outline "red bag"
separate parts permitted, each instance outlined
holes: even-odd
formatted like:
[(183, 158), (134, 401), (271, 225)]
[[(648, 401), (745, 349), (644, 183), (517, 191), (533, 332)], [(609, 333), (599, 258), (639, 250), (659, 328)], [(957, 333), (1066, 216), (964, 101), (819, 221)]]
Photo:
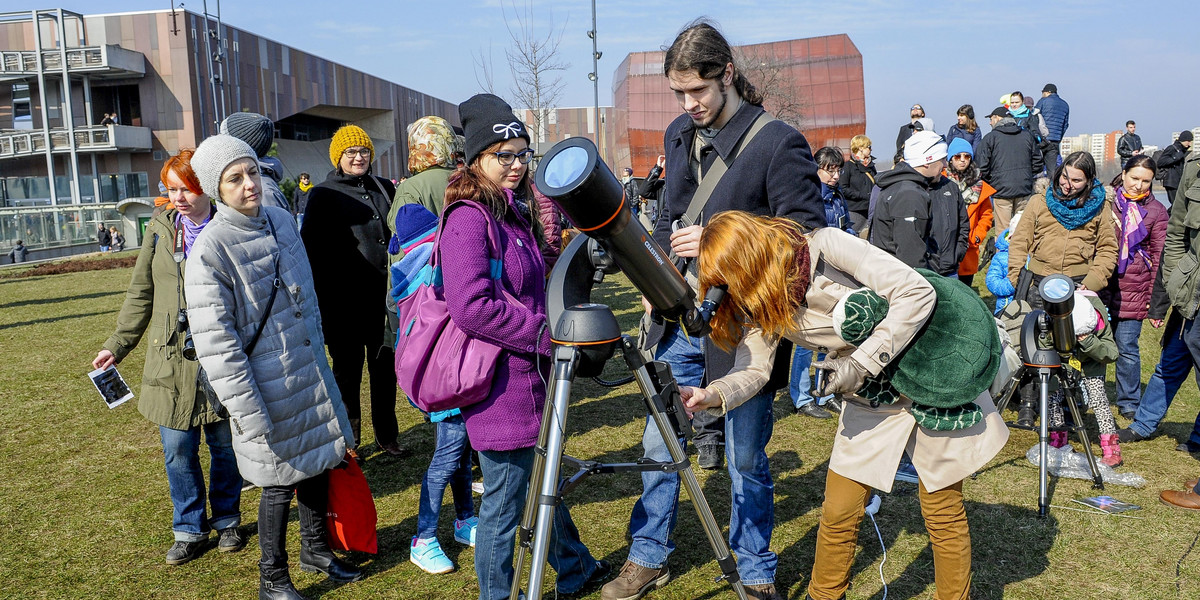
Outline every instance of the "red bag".
[(377, 514), (372, 494), (365, 477), (356, 460), (347, 455), (346, 464), (330, 470), (329, 475), (326, 523), (330, 539), (332, 549), (364, 552), (373, 554), (377, 553)]

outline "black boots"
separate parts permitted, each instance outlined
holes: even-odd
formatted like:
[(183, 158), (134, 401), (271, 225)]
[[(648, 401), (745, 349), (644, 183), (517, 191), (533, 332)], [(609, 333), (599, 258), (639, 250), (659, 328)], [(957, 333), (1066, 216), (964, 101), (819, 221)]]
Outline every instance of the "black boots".
[(310, 549), (309, 544), (302, 542), (300, 554), (300, 563), (302, 571), (311, 572), (319, 572), (338, 582), (350, 582), (357, 581), (363, 578), (363, 572), (355, 566), (336, 557), (326, 545), (323, 549)]
[(260, 581), (259, 600), (308, 600), (296, 590), (289, 577), (285, 575), (281, 580), (273, 581), (260, 577)]

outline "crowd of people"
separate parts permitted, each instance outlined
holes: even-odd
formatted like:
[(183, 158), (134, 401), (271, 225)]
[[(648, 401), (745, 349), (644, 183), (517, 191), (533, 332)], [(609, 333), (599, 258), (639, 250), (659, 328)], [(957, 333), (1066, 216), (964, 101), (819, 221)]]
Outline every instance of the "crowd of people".
[[(711, 337), (698, 339), (647, 307), (642, 348), (670, 366), (693, 419), (698, 467), (728, 470), (732, 498), (728, 537), (741, 582), (752, 599), (777, 599), (774, 489), (766, 448), (773, 432), (775, 394), (787, 395), (796, 413), (825, 420), (838, 414), (807, 598), (843, 598), (850, 581), (859, 525), (872, 491), (890, 492), (896, 480), (915, 483), (931, 541), (937, 598), (966, 598), (971, 592), (971, 552), (962, 481), (997, 455), (1009, 434), (990, 391), (1003, 360), (1000, 338), (1042, 302), (1037, 284), (1052, 274), (1075, 280), (1077, 353), (1083, 397), (1095, 415), (1105, 465), (1121, 466), (1120, 445), (1151, 437), (1193, 366), (1200, 368), (1200, 331), (1192, 327), (1200, 301), (1200, 247), (1192, 243), (1200, 217), (1200, 160), (1190, 158), (1190, 131), (1156, 158), (1144, 154), (1132, 120), (1120, 144), (1122, 172), (1106, 185), (1087, 152), (1058, 157), (1070, 110), (1051, 83), (1035, 105), (1019, 91), (1003, 96), (984, 135), (969, 104), (956, 110), (956, 123), (941, 136), (918, 103), (897, 135), (895, 167), (879, 171), (866, 135), (812, 152), (803, 133), (765, 112), (761, 95), (737, 67), (730, 44), (710, 22), (689, 23), (664, 54), (663, 73), (683, 112), (664, 132), (664, 154), (640, 185), (624, 170), (625, 193), (637, 215), (699, 293), (724, 285), (729, 295), (714, 317)], [(174, 515), (168, 565), (197, 559), (216, 530), (218, 550), (235, 553), (245, 546), (239, 499), (250, 486), (259, 487), (260, 599), (301, 599), (289, 576), (286, 534), (291, 497), (299, 501), (300, 567), (343, 582), (359, 580), (365, 572), (332, 552), (325, 520), (330, 472), (358, 459), (363, 435), (360, 391), (365, 363), (375, 444), (388, 456), (408, 456), (397, 427), (397, 304), (412, 260), (438, 266), (448, 315), (462, 332), (503, 349), (489, 393), (478, 402), (426, 415), (437, 439), (422, 484), (409, 560), (430, 575), (455, 569), (436, 535), (446, 487), (454, 499), (453, 541), (474, 548), (480, 600), (507, 599), (512, 588), (514, 543), (535, 457), (552, 347), (547, 319), (546, 279), (571, 229), (554, 204), (532, 185), (530, 133), (501, 98), (480, 93), (459, 105), (460, 130), (439, 117), (423, 117), (408, 127), (409, 176), (397, 184), (374, 173), (375, 147), (366, 130), (345, 124), (328, 146), (331, 169), (320, 183), (304, 172), (290, 202), (279, 189), (283, 165), (269, 155), (274, 125), (263, 115), (236, 112), (196, 148), (168, 158), (160, 174), (166, 200), (148, 225), (116, 329), (92, 362), (97, 369), (119, 363), (150, 333), (139, 411), (159, 428)], [(560, 598), (599, 590), (604, 600), (634, 600), (669, 582), (681, 477), (670, 470), (642, 472), (643, 490), (628, 519), (630, 548), (619, 570), (590, 554), (564, 502), (554, 512), (549, 556)], [(1138, 339), (1144, 320), (1165, 331), (1162, 357), (1143, 393)], [(667, 443), (649, 418), (642, 439), (645, 458), (668, 462)], [(1163, 502), (1200, 510), (1200, 485), (1163, 492)], [(1051, 446), (1069, 445), (1058, 393), (1050, 405)], [(1033, 389), (1020, 390), (1015, 424), (1030, 428), (1036, 415)], [(1200, 417), (1181, 450), (1200, 454)], [(1105, 394), (1105, 366), (1116, 363), (1116, 398)], [(483, 482), (478, 508), (471, 495), (475, 456)], [(987, 308), (971, 286), (979, 280), (997, 299)], [(1152, 195), (1157, 180), (1170, 196), (1169, 209)], [(962, 365), (929, 359), (953, 353), (970, 357)], [(200, 454), (201, 439), (209, 450), (207, 489)], [(98, 232), (101, 249), (117, 242)]]

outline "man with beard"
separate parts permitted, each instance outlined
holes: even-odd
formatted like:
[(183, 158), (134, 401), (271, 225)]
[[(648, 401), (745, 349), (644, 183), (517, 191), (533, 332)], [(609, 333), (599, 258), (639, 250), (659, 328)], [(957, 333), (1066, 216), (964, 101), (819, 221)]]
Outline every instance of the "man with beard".
[[(761, 95), (735, 67), (730, 43), (709, 23), (701, 19), (682, 30), (664, 56), (664, 73), (684, 113), (673, 121), (665, 131), (665, 184), (661, 206), (668, 213), (657, 218), (654, 235), (696, 286), (696, 260), (702, 231), (711, 216), (728, 209), (788, 218), (810, 228), (826, 225), (816, 165), (805, 137), (793, 128), (764, 114)], [(716, 469), (727, 455), (734, 504), (731, 508), (729, 540), (737, 559), (740, 578), (752, 598), (779, 598), (774, 586), (777, 557), (769, 547), (774, 521), (773, 485), (765, 449), (773, 429), (773, 392), (786, 385), (791, 344), (783, 344), (773, 359), (782, 364), (772, 370), (777, 375), (750, 401), (719, 417), (697, 413), (694, 420), (700, 467)], [(676, 473), (644, 472), (644, 493), (633, 509), (629, 530), (633, 539), (629, 555), (618, 577), (603, 587), (603, 600), (630, 600), (665, 584), (670, 577), (666, 562), (675, 545), (669, 540), (676, 521), (680, 481)], [(667, 362), (680, 385), (703, 385), (728, 373), (733, 367), (733, 355), (688, 335), (675, 324), (655, 319), (646, 341), (657, 344), (656, 358)], [(671, 460), (654, 422), (648, 420), (643, 439), (645, 456), (658, 461)], [(713, 186), (703, 207), (691, 205), (699, 188)], [(770, 344), (759, 330), (751, 330), (743, 343)], [(719, 161), (729, 170), (720, 175)], [(711, 174), (717, 184), (704, 181)]]

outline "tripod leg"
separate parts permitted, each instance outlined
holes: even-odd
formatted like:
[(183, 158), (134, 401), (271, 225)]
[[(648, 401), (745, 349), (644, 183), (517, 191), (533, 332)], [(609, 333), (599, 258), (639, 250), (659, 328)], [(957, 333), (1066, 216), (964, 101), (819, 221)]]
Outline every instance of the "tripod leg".
[(1073, 429), (1081, 443), (1091, 472), (1093, 476), (1093, 489), (1103, 489), (1103, 480), (1090, 444), (1082, 416), (1078, 406), (1080, 391), (1077, 385), (1071, 387), (1066, 380), (1062, 379), (1059, 384), (1066, 391), (1064, 397), (1072, 416), (1074, 423)]
[(996, 407), (998, 413), (1003, 417), (1004, 412), (1007, 408), (1013, 396), (1017, 391), (1020, 386), (1020, 383), (1026, 371), (1026, 367), (1022, 365), (1013, 372), (1008, 381), (1002, 389), (997, 398)]
[[(543, 418), (533, 461), (523, 514), (517, 532), (518, 549), (513, 581), (509, 596), (514, 599), (520, 597), (520, 575), (524, 569), (526, 553), (531, 547), (535, 514), (538, 507), (537, 501), (545, 465), (546, 448), (553, 419)], [(551, 416), (554, 406), (554, 389), (546, 397), (542, 414)], [(556, 379), (552, 384), (556, 388), (558, 383)]]
[(1043, 517), (1048, 516), (1048, 440), (1048, 398), (1049, 372), (1045, 369), (1039, 369), (1038, 377), (1039, 391), (1039, 487), (1038, 509), (1039, 515)]
[[(552, 410), (543, 413), (543, 428), (546, 432), (545, 454), (542, 458), (543, 465), (540, 481), (534, 482), (538, 487), (537, 491), (530, 489), (529, 498), (535, 505), (534, 527), (532, 537), (532, 555), (526, 597), (530, 600), (540, 600), (550, 544), (550, 537), (554, 514), (558, 500), (559, 472), (564, 443), (567, 411), (579, 350), (568, 345), (556, 349), (554, 369), (555, 381), (550, 395)], [(513, 578), (519, 578), (519, 572)], [(513, 593), (513, 598), (520, 597)]]
[[(678, 438), (661, 406), (651, 399), (657, 393), (644, 365), (635, 371), (637, 381), (644, 394), (651, 415), (674, 463), (687, 465), (678, 472), (700, 520), (714, 554), (721, 569), (725, 580), (729, 582), (739, 600), (747, 600), (745, 589), (739, 578), (736, 563), (723, 537), (683, 448)], [(678, 393), (672, 388), (669, 393)]]

